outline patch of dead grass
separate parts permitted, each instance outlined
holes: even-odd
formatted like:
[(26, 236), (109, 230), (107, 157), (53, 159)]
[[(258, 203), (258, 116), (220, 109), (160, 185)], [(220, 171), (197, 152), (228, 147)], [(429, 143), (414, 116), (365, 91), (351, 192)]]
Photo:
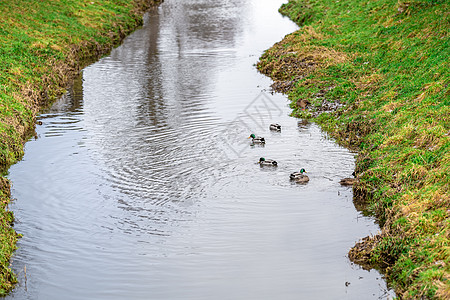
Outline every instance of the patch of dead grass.
[(273, 88), (277, 91), (286, 93), (294, 87), (293, 83), (305, 77), (317, 69), (345, 62), (349, 58), (346, 54), (326, 47), (314, 45), (310, 42), (313, 40), (321, 40), (324, 36), (316, 31), (312, 26), (306, 26), (298, 31), (288, 35), (281, 41), (277, 43), (271, 48), (264, 53), (257, 65), (260, 72), (274, 79)]

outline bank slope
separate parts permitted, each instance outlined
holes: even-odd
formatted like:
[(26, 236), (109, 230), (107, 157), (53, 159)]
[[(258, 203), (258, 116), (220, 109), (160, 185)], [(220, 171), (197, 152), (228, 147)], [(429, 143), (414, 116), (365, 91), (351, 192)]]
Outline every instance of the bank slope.
[(274, 79), (274, 89), (288, 93), (294, 115), (304, 118), (312, 118), (344, 145), (358, 149), (356, 172), (359, 182), (353, 187), (357, 200), (365, 199), (370, 211), (377, 216), (382, 228), (380, 236), (366, 238), (349, 252), (350, 259), (384, 268), (399, 298), (437, 298), (450, 299), (450, 224), (449, 220), (450, 208), (449, 184), (450, 164), (449, 29), (449, 2), (442, 0), (412, 0), (408, 1), (386, 0), (369, 1), (345, 0), (291, 0), (279, 10), (303, 26), (265, 52), (258, 63), (258, 69)]
[[(67, 85), (76, 73), (88, 63), (97, 59), (109, 51), (112, 46), (116, 45), (129, 33), (142, 23), (142, 15), (144, 11), (161, 1), (151, 0), (117, 0), (113, 1), (101, 0), (43, 0), (39, 1), (31, 0), (16, 1), (12, 0), (0, 1), (0, 167), (4, 176), (8, 167), (22, 157), (24, 144), (31, 134), (35, 125), (35, 116), (44, 107), (49, 105), (64, 92)], [(0, 241), (1, 245), (0, 256), (0, 295), (8, 292), (17, 280), (9, 267), (9, 260), (16, 246), (17, 235), (12, 228), (13, 216), (7, 209), (10, 198), (10, 185), (6, 178), (0, 177)]]

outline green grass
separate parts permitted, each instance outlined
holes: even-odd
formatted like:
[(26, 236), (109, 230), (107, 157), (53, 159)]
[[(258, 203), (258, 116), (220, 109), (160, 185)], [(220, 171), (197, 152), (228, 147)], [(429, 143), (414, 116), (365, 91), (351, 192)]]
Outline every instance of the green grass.
[[(304, 118), (312, 118), (335, 137), (339, 143), (359, 150), (356, 169), (359, 182), (355, 189), (366, 195), (370, 211), (378, 218), (382, 227), (381, 237), (366, 255), (374, 265), (383, 265), (390, 281), (400, 298), (450, 298), (450, 209), (450, 98), (449, 86), (450, 80), (449, 5), (448, 1), (418, 0), (405, 1), (389, 0), (367, 1), (345, 0), (337, 1), (325, 0), (291, 1), (279, 10), (298, 22), (301, 28), (267, 51), (261, 58), (258, 68), (276, 81), (274, 85), (287, 92), (292, 101), (293, 115)], [(296, 105), (299, 98), (311, 101), (310, 109), (303, 110)], [(334, 112), (323, 112), (329, 103), (340, 104)]]
[[(5, 0), (0, 2), (0, 167), (3, 175), (8, 167), (23, 156), (23, 145), (30, 135), (34, 127), (36, 114), (44, 107), (50, 104), (63, 93), (73, 77), (88, 62), (98, 58), (106, 53), (136, 27), (142, 24), (142, 12), (159, 1), (145, 0), (117, 0), (113, 1), (101, 0), (25, 0), (21, 1)], [(7, 209), (9, 201), (9, 182), (1, 176), (0, 195), (0, 241), (1, 245), (0, 256), (0, 295), (7, 293), (16, 281), (9, 267), (9, 259), (15, 248), (17, 236), (11, 227), (13, 216)]]

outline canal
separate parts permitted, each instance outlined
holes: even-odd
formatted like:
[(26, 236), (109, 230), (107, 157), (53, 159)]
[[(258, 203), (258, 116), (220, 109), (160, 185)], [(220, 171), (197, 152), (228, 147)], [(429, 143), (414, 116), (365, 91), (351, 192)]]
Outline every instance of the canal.
[[(339, 179), (350, 176), (354, 168), (354, 154), (336, 144), (314, 124), (291, 118), (286, 96), (270, 92), (271, 80), (258, 73), (254, 65), (263, 51), (298, 27), (277, 12), (282, 0), (167, 0), (160, 6), (147, 13), (143, 27), (132, 34), (107, 56), (86, 68), (65, 95), (38, 119), (43, 123), (36, 128), (37, 138), (26, 143), (24, 159), (9, 169), (14, 201), (11, 207), (16, 217), (15, 228), (22, 235), (12, 263), (21, 283), (6, 299), (346, 299), (385, 299), (393, 295), (380, 274), (376, 270), (366, 271), (348, 261), (347, 252), (360, 238), (379, 231), (373, 218), (365, 216), (354, 208), (351, 188), (339, 186)], [(289, 173), (305, 168), (310, 179), (306, 185), (289, 181)], [(278, 160), (278, 167), (262, 167), (256, 163), (260, 157)], [(265, 146), (251, 145), (248, 136), (252, 133), (263, 136), (266, 142)], [(281, 132), (268, 131), (271, 122), (282, 124)]]

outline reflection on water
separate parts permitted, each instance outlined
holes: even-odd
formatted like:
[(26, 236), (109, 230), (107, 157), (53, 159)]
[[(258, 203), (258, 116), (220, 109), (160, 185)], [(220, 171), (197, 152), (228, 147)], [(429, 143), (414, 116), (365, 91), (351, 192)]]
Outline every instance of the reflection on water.
[[(378, 230), (371, 219), (362, 216), (353, 206), (351, 189), (339, 186), (339, 179), (353, 173), (355, 155), (329, 141), (316, 125), (290, 118), (285, 96), (263, 92), (270, 86), (270, 80), (257, 73), (253, 65), (263, 51), (296, 27), (276, 12), (282, 1), (206, 0), (166, 1), (160, 7), (149, 12), (144, 27), (133, 34), (109, 56), (86, 68), (66, 95), (41, 117), (43, 125), (37, 128), (38, 140), (27, 142), (25, 159), (10, 169), (13, 191), (17, 231), (24, 234), (12, 264), (19, 274), (20, 283), (9, 299), (309, 299), (314, 298), (337, 299), (385, 298), (390, 295), (382, 278), (376, 271), (367, 272), (349, 262), (345, 255), (356, 240)], [(307, 185), (292, 184), (288, 174), (306, 168), (311, 180)], [(265, 147), (251, 147), (247, 138), (251, 132), (264, 136), (267, 140)], [(278, 168), (259, 168), (259, 157), (277, 159)], [(270, 132), (267, 127), (272, 121), (283, 125), (282, 132)]]

